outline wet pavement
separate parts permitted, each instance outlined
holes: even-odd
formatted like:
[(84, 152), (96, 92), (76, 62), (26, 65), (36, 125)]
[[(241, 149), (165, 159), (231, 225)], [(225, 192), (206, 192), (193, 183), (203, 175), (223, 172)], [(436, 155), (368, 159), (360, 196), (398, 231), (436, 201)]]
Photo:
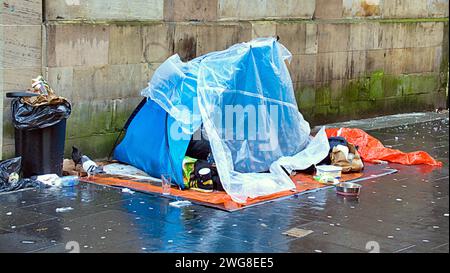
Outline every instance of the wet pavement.
[[(399, 170), (396, 174), (362, 182), (363, 188), (359, 199), (347, 199), (336, 195), (333, 189), (327, 189), (249, 208), (231, 213), (196, 205), (180, 208), (167, 205), (172, 201), (155, 195), (138, 193), (123, 193), (117, 189), (82, 183), (75, 188), (29, 190), (0, 195), (0, 252), (67, 252), (78, 248), (80, 252), (300, 252), (367, 252), (371, 250), (383, 252), (449, 252), (449, 155), (449, 124), (448, 115), (442, 119), (428, 122), (369, 131), (387, 145), (407, 152), (422, 149), (444, 163), (444, 167), (390, 165)], [(313, 231), (309, 235), (299, 238), (282, 234), (294, 228)], [(55, 212), (60, 207), (72, 207), (71, 211)]]

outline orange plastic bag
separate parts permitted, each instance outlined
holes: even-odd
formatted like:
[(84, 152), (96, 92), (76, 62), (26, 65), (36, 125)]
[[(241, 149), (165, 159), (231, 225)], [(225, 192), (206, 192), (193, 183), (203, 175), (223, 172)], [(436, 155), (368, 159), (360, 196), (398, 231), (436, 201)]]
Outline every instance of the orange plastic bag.
[(412, 152), (410, 153), (405, 153), (395, 149), (386, 148), (379, 140), (371, 136), (361, 129), (351, 128), (330, 128), (326, 129), (327, 137), (333, 137), (340, 136), (345, 138), (350, 143), (359, 147), (358, 151), (363, 160), (367, 162), (375, 162), (380, 160), (407, 165), (416, 165), (423, 164), (442, 167), (442, 162), (437, 161), (427, 153), (423, 151)]

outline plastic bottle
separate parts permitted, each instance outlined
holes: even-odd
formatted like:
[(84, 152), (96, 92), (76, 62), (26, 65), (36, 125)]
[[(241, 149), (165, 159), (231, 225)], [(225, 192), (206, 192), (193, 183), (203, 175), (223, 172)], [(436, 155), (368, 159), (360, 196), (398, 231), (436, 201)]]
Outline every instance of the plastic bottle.
[(66, 187), (70, 187), (78, 185), (79, 181), (79, 177), (77, 176), (65, 176), (60, 178), (61, 180), (61, 186)]

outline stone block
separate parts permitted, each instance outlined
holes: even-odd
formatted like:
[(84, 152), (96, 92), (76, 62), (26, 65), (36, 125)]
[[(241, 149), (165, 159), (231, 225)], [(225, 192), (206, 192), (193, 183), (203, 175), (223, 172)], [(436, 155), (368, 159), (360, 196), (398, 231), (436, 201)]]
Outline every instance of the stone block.
[(398, 0), (394, 1), (383, 1), (382, 9), (382, 13), (384, 18), (426, 18), (428, 15), (428, 8), (427, 4), (428, 0)]
[(334, 52), (330, 53), (321, 53), (317, 55), (316, 82), (327, 82), (333, 80), (344, 79), (348, 77), (347, 62), (348, 52)]
[(380, 31), (380, 24), (375, 22), (374, 23), (370, 22), (364, 23), (355, 23), (350, 25), (350, 29), (349, 50), (368, 50), (377, 49), (381, 48), (379, 43)]
[(197, 56), (197, 25), (189, 24), (176, 24), (175, 28), (174, 39), (174, 53), (179, 54), (181, 59), (185, 61), (191, 60)]
[(135, 97), (140, 97), (141, 90), (147, 86), (147, 81), (149, 80), (146, 76), (144, 79), (144, 72), (145, 64), (130, 64), (126, 65), (111, 65), (107, 67), (107, 80), (105, 81), (106, 91), (108, 93), (104, 94), (105, 98), (113, 99)]
[(217, 21), (218, 12), (218, 0), (164, 0), (164, 20), (167, 21)]
[(425, 47), (439, 46), (443, 42), (444, 22), (414, 22), (412, 23), (386, 23), (380, 24), (379, 35), (380, 48), (386, 48), (384, 49), (395, 48)]
[(435, 70), (436, 64), (440, 60), (436, 60), (436, 47), (427, 47), (425, 48), (412, 48), (408, 50), (412, 53), (406, 56), (410, 58), (405, 58), (406, 63), (405, 68), (405, 73), (416, 73), (431, 72)]
[(246, 21), (243, 21), (239, 22), (239, 29), (238, 42), (247, 42), (253, 39), (252, 32), (252, 26), (251, 22)]
[(428, 3), (428, 8), (429, 16), (432, 17), (448, 17), (449, 15), (449, 0), (430, 0), (426, 3)]
[(46, 12), (46, 16), (47, 20), (78, 20), (76, 19), (90, 20), (162, 20), (163, 16), (164, 0), (137, 0), (129, 1), (93, 0), (62, 0), (58, 1), (52, 0), (45, 0)]
[(62, 66), (85, 66), (104, 65), (108, 64), (109, 48), (109, 27), (105, 25), (71, 24), (66, 25), (48, 25), (47, 34), (47, 61), (49, 67)]
[(383, 70), (384, 69), (385, 57), (385, 50), (368, 50), (366, 53), (366, 60), (365, 64), (366, 66), (365, 71), (370, 74), (371, 73), (377, 71)]
[(222, 20), (238, 20), (240, 16), (239, 13), (240, 12), (239, 1), (235, 0), (218, 0), (218, 18)]
[(414, 24), (414, 28), (408, 33), (408, 37), (412, 37), (411, 38), (406, 45), (406, 47), (433, 47), (442, 45), (444, 36), (444, 22), (419, 22), (421, 23)]
[(308, 82), (315, 81), (316, 75), (316, 55), (293, 55), (291, 63), (288, 66), (290, 71), (291, 77), (293, 82)]
[(276, 27), (276, 32), (280, 39), (279, 41), (293, 54), (304, 54), (306, 50), (306, 24), (295, 23), (291, 23), (279, 22)]
[(252, 27), (252, 38), (267, 37), (276, 37), (277, 33), (276, 28), (277, 30), (277, 24), (276, 22), (266, 21), (256, 21), (258, 22), (253, 22), (251, 23)]
[[(266, 9), (267, 17), (280, 18), (293, 18), (312, 19), (315, 9), (315, 0), (267, 0), (266, 5)], [(249, 2), (247, 1), (240, 1), (243, 2)]]
[(259, 0), (251, 1), (229, 0), (219, 0), (218, 15), (219, 20), (252, 20), (272, 18), (298, 18), (309, 19), (313, 16), (315, 8), (315, 1), (305, 0)]
[(349, 47), (350, 43), (350, 24), (344, 23), (336, 24), (322, 23), (318, 25), (318, 52), (321, 53), (332, 52), (347, 51)]
[(23, 91), (27, 90), (31, 88), (31, 79), (36, 78), (37, 76), (43, 74), (40, 67), (31, 68), (33, 67), (29, 67), (21, 68), (20, 67), (16, 68), (0, 69), (0, 72), (3, 76), (3, 86), (0, 86), (0, 90), (4, 92), (21, 90)]
[(151, 79), (156, 69), (159, 67), (160, 63), (145, 63), (141, 64), (142, 73), (142, 77), (143, 83), (141, 84), (145, 87), (143, 88), (147, 87), (148, 83)]
[(316, 80), (317, 60), (316, 62), (317, 56), (315, 55), (299, 55), (299, 66), (296, 68), (300, 70), (300, 74), (298, 80), (302, 82), (307, 82), (314, 81)]
[(318, 41), (317, 24), (306, 24), (305, 46), (305, 53), (308, 54), (316, 54), (318, 51)]
[[(74, 71), (73, 67), (51, 67), (46, 69), (46, 77), (49, 84), (56, 93), (57, 95), (62, 96), (67, 98), (71, 101), (73, 100), (74, 84), (73, 86)], [(80, 90), (76, 90), (76, 92), (88, 92), (84, 89)]]
[(2, 56), (0, 59), (0, 68), (32, 68), (41, 67), (42, 63), (41, 42), (41, 26), (20, 26), (4, 25), (0, 27), (0, 37), (2, 37), (2, 49), (0, 53)]
[(0, 25), (41, 25), (42, 21), (42, 0), (8, 0), (3, 2), (0, 13)]
[(300, 111), (302, 111), (305, 109), (313, 108), (315, 104), (315, 101), (316, 91), (313, 84), (312, 86), (304, 85), (306, 86), (300, 86), (300, 88), (296, 89), (295, 95), (296, 97), (297, 103), (299, 107)]
[(174, 46), (174, 26), (169, 24), (152, 24), (148, 25), (141, 25), (142, 33), (142, 44), (143, 54), (145, 62), (152, 63), (156, 63), (165, 61), (169, 57), (173, 54)]
[(105, 100), (110, 100), (122, 98), (140, 97), (140, 91), (147, 86), (149, 72), (146, 70), (147, 64), (125, 64), (121, 65), (92, 66), (86, 67), (73, 67), (73, 90), (72, 101)]
[(15, 131), (14, 127), (11, 120), (12, 116), (11, 108), (9, 104), (10, 104), (10, 101), (5, 100), (7, 101), (4, 101), (5, 106), (2, 110), (2, 116), (3, 114), (2, 123), (2, 144), (3, 146), (10, 145), (14, 145)]
[[(116, 89), (110, 90), (108, 88), (108, 79), (109, 66), (105, 65), (106, 66), (79, 66), (73, 68), (72, 93), (72, 101), (77, 102), (89, 101), (100, 98), (103, 99), (111, 97), (110, 93)], [(117, 75), (118, 78), (122, 75)]]
[(436, 73), (422, 73), (420, 74), (404, 75), (400, 76), (401, 80), (401, 88), (403, 96), (417, 94), (432, 93), (438, 91), (439, 75)]
[(212, 24), (210, 25), (199, 25), (197, 28), (197, 56), (200, 56), (210, 52), (222, 50), (226, 49), (239, 41), (239, 25), (233, 24)]
[(72, 111), (71, 115), (67, 121), (66, 138), (77, 138), (108, 133), (112, 131), (112, 124), (114, 104), (111, 100), (90, 100), (86, 101), (72, 101)]
[(143, 45), (141, 31), (141, 27), (137, 25), (113, 25), (109, 27), (109, 50), (108, 48), (109, 55), (108, 64), (134, 64), (144, 62)]
[(362, 51), (352, 51), (348, 52), (347, 61), (346, 78), (349, 79), (353, 79), (361, 77), (364, 77), (366, 73), (366, 51), (360, 50)]
[(114, 105), (113, 107), (112, 130), (115, 131), (119, 131), (121, 130), (132, 113), (143, 99), (143, 97), (134, 97), (136, 98), (118, 99), (113, 100)]
[(384, 70), (386, 74), (392, 74), (396, 75), (401, 74), (406, 72), (407, 63), (411, 60), (412, 56), (412, 54), (411, 49), (391, 49), (385, 51), (386, 56), (385, 54)]
[(103, 160), (107, 158), (113, 148), (113, 146), (119, 134), (117, 131), (112, 133), (108, 133), (96, 135), (89, 136), (80, 138), (71, 138), (66, 140), (65, 151), (65, 158), (70, 157), (71, 153), (71, 148), (73, 145), (79, 147), (84, 153), (89, 155), (91, 159), (98, 160)]
[(315, 105), (318, 106), (326, 106), (330, 105), (331, 101), (331, 90), (329, 86), (327, 85), (323, 85), (316, 88), (315, 101)]
[(348, 18), (372, 18), (381, 16), (381, 10), (383, 2), (382, 0), (343, 0), (343, 17)]
[(388, 74), (397, 75), (405, 73), (415, 73), (430, 72), (435, 70), (437, 60), (436, 59), (436, 48), (431, 47), (429, 48), (413, 48), (393, 49), (385, 51), (384, 66), (384, 71)]
[(314, 17), (320, 19), (334, 19), (341, 18), (343, 13), (343, 0), (316, 0), (315, 10)]

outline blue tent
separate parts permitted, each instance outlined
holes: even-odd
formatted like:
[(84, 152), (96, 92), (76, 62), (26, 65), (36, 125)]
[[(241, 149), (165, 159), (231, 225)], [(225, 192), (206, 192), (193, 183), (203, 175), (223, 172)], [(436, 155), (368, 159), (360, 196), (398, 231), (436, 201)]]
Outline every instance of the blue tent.
[(236, 201), (244, 203), (248, 197), (254, 197), (294, 188), (295, 186), (286, 173), (295, 169), (303, 169), (321, 161), (328, 153), (328, 141), (323, 131), (315, 139), (311, 139), (309, 125), (298, 110), (291, 79), (286, 64), (291, 59), (291, 55), (285, 47), (272, 38), (265, 38), (235, 45), (223, 51), (213, 52), (185, 63), (176, 55), (169, 58), (156, 70), (147, 88), (142, 91), (147, 100), (130, 122), (125, 137), (115, 150), (115, 159), (132, 165), (145, 171), (156, 178), (165, 173), (171, 174), (173, 181), (183, 189), (182, 164), (188, 146), (192, 136), (202, 124), (206, 131), (221, 181), (226, 191)]

